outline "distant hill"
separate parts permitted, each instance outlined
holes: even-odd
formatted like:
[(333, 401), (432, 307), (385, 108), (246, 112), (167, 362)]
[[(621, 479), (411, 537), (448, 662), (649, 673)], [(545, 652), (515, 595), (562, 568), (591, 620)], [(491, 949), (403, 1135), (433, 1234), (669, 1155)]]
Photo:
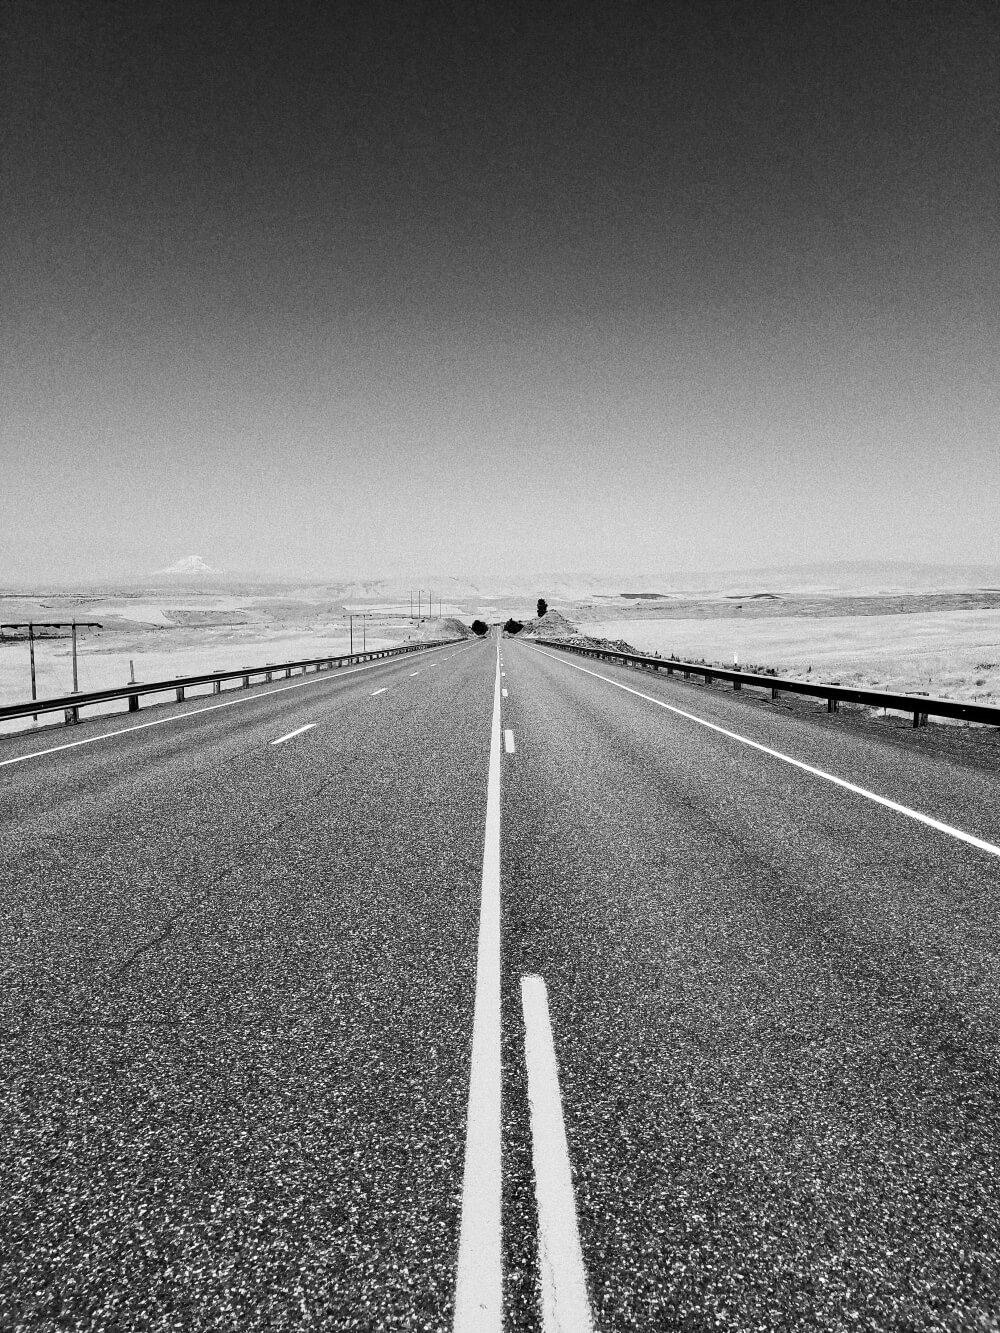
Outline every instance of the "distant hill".
[(173, 592), (183, 585), (203, 593), (211, 588), (242, 595), (271, 595), (282, 591), (339, 604), (375, 605), (388, 602), (406, 608), (421, 588), (422, 611), (427, 607), (428, 589), (433, 592), (434, 610), (470, 604), (486, 619), (491, 619), (489, 602), (518, 601), (534, 605), (539, 597), (564, 604), (609, 599), (643, 602), (689, 596), (754, 598), (769, 594), (774, 598), (797, 594), (961, 592), (1000, 587), (1000, 565), (888, 561), (848, 561), (738, 567), (722, 570), (688, 570), (657, 567), (641, 574), (613, 569), (548, 570), (506, 573), (502, 571), (456, 575), (432, 574), (342, 579), (306, 574), (296, 578), (268, 576), (266, 572), (215, 568), (198, 555), (191, 554), (156, 572), (140, 576), (39, 584), (49, 589), (90, 587), (112, 589), (163, 587)]

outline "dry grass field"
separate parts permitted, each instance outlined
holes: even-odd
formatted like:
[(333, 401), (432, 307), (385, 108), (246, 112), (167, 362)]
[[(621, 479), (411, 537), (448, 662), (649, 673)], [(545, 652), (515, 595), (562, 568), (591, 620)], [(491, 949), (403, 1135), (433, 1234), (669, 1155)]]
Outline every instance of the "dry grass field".
[(742, 666), (774, 667), (781, 674), (798, 677), (810, 674), (819, 680), (894, 690), (927, 690), (931, 694), (1000, 705), (1000, 611), (980, 609), (876, 615), (720, 617), (585, 620), (580, 629), (595, 636), (625, 639), (641, 651), (701, 659), (731, 665), (736, 657)]

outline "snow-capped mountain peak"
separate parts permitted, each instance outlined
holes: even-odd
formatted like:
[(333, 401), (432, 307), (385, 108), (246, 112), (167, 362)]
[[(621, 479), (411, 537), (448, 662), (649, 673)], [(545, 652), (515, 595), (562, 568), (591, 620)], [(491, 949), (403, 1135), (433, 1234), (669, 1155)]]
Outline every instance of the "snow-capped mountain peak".
[(214, 574), (218, 572), (210, 566), (198, 555), (192, 555), (180, 559), (164, 569), (157, 571), (158, 574), (167, 575), (203, 575)]

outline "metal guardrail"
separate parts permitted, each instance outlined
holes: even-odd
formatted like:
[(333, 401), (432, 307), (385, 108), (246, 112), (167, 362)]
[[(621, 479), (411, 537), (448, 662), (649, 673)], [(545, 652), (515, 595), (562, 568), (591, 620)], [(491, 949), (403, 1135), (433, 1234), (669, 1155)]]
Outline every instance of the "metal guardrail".
[(79, 711), (83, 707), (127, 698), (129, 712), (138, 711), (141, 696), (174, 692), (177, 703), (184, 701), (187, 689), (211, 683), (214, 695), (221, 693), (223, 681), (241, 679), (243, 688), (250, 688), (251, 678), (260, 677), (259, 683), (271, 682), (278, 673), (289, 679), (296, 670), (305, 675), (311, 668), (318, 672), (439, 647), (449, 640), (408, 644), (393, 648), (333, 657), (329, 656), (269, 664), (259, 667), (210, 672), (149, 683), (131, 683), (124, 686), (71, 694), (57, 698), (33, 700), (24, 703), (0, 707), (0, 722), (41, 713), (64, 712), (66, 725), (80, 722)]
[(701, 676), (706, 685), (715, 680), (732, 682), (734, 690), (739, 691), (744, 685), (771, 690), (774, 701), (782, 693), (793, 693), (826, 699), (828, 712), (837, 712), (842, 701), (913, 714), (913, 727), (925, 726), (929, 716), (938, 716), (1000, 727), (1000, 707), (975, 704), (914, 694), (900, 694), (783, 678), (621, 651), (613, 648), (590, 648), (551, 639), (533, 639), (536, 643), (593, 658), (615, 661), (627, 666), (682, 674), (685, 679)]

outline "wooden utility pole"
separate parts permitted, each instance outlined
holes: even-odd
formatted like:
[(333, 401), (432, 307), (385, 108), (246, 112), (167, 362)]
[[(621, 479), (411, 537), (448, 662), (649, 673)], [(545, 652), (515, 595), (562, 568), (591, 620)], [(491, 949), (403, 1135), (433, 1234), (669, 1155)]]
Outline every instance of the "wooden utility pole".
[[(35, 654), (34, 647), (34, 630), (33, 623), (29, 621), (28, 627), (29, 645), (30, 670), (31, 686), (31, 697), (33, 702), (37, 700), (36, 679)], [(33, 714), (33, 721), (37, 723), (38, 718), (38, 714)]]

